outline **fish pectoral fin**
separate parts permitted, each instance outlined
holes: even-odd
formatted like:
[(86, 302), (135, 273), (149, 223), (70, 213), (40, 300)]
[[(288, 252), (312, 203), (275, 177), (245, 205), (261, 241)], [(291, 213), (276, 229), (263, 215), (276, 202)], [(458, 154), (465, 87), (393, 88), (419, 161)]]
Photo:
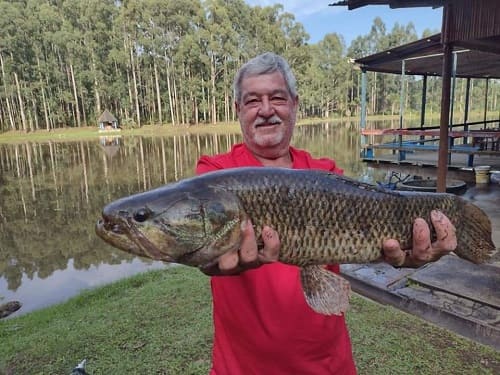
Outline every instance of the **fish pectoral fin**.
[(346, 311), (349, 305), (350, 289), (350, 283), (344, 279), (339, 275), (328, 270), (321, 266), (315, 265), (302, 268), (300, 273), (302, 286), (306, 301), (313, 310), (324, 315), (340, 315)]

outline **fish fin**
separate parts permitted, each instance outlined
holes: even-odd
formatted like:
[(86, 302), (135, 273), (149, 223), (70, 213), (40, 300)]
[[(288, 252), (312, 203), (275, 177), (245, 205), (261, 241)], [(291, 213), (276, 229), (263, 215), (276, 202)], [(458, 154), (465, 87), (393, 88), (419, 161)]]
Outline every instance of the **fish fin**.
[(302, 286), (306, 301), (313, 310), (324, 315), (340, 315), (346, 311), (349, 305), (350, 289), (349, 282), (344, 279), (339, 275), (328, 270), (321, 266), (315, 265), (302, 268), (300, 273)]
[(492, 227), (491, 222), (486, 213), (478, 207), (471, 203), (464, 201), (464, 221), (460, 229), (456, 229), (461, 231), (463, 235), (459, 235), (456, 254), (475, 263), (483, 263), (489, 261), (492, 255), (496, 251), (495, 245), (492, 240)]

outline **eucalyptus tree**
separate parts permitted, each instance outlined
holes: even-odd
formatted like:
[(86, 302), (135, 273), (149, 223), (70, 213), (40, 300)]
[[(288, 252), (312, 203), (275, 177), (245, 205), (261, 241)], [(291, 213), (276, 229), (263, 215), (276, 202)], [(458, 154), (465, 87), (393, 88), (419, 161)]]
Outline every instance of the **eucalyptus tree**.
[(37, 0), (29, 0), (26, 7), (28, 12), (31, 16), (30, 22), (34, 31), (31, 38), (31, 44), (33, 49), (34, 59), (32, 67), (32, 79), (31, 84), (32, 88), (34, 105), (33, 116), (36, 120), (36, 129), (41, 128), (50, 130), (56, 127), (53, 114), (58, 112), (59, 103), (56, 98), (57, 94), (57, 83), (63, 81), (65, 75), (58, 67), (58, 57), (56, 53), (59, 49), (55, 43), (55, 36), (61, 28), (63, 18), (60, 5), (55, 2), (41, 2)]
[[(224, 107), (228, 109), (228, 89), (229, 83), (227, 79), (227, 73), (229, 69), (229, 65), (234, 61), (233, 55), (236, 46), (235, 37), (233, 33), (232, 24), (229, 14), (229, 4), (233, 1), (217, 0), (209, 0), (204, 2), (205, 18), (203, 28), (200, 32), (200, 40), (203, 53), (207, 55), (209, 64), (209, 88), (207, 94), (209, 105), (210, 122), (215, 125), (219, 119), (219, 107), (217, 103), (225, 103)], [(228, 113), (226, 109), (226, 121), (228, 118)]]
[(144, 9), (142, 1), (136, 0), (115, 1), (119, 9), (117, 20), (117, 24), (121, 27), (117, 31), (121, 32), (123, 47), (127, 57), (126, 62), (126, 70), (127, 88), (131, 115), (136, 120), (131, 120), (131, 124), (141, 127), (141, 110), (139, 93), (140, 79), (139, 69), (140, 69), (138, 57), (141, 52), (141, 46), (140, 39), (141, 27), (144, 27), (145, 23), (143, 16)]
[(345, 52), (345, 47), (343, 39), (339, 34), (327, 34), (324, 39), (320, 41), (312, 51), (312, 62), (308, 74), (311, 87), (311, 97), (307, 103), (310, 109), (310, 114), (314, 116), (329, 117), (332, 113), (345, 114), (347, 109), (348, 85), (348, 78), (349, 67)]
[[(109, 99), (110, 95), (108, 90), (109, 84), (109, 72), (107, 66), (107, 60), (110, 49), (110, 32), (112, 21), (116, 15), (116, 7), (113, 0), (90, 0), (83, 2), (76, 0), (64, 0), (63, 4), (64, 16), (62, 42), (65, 48), (66, 55), (63, 63), (66, 67), (68, 78), (68, 83), (73, 99), (71, 109), (77, 127), (87, 123), (86, 112), (90, 115), (94, 124), (103, 109), (103, 98)], [(86, 111), (84, 105), (88, 106)]]
[[(299, 89), (306, 88), (313, 77), (310, 76), (308, 70), (312, 59), (311, 48), (307, 43), (309, 37), (302, 24), (296, 22), (293, 14), (285, 12), (278, 15), (278, 24), (282, 35), (283, 51), (281, 52), (287, 59), (293, 67), (298, 84)], [(302, 106), (298, 109), (302, 112)], [(301, 113), (302, 117), (305, 113)]]
[(165, 14), (163, 27), (165, 36), (164, 53), (167, 75), (167, 90), (170, 106), (170, 111), (173, 124), (180, 123), (198, 123), (198, 110), (201, 100), (200, 92), (204, 89), (203, 80), (208, 62), (207, 58), (203, 55), (198, 42), (199, 38), (199, 30), (204, 27), (205, 14), (201, 3), (197, 0), (183, 0), (179, 1), (170, 1), (168, 10)]
[(2, 90), (1, 94), (2, 99), (1, 104), (2, 112), (7, 113), (8, 125), (11, 129), (18, 129), (17, 123), (21, 123), (21, 129), (27, 132), (26, 109), (24, 105), (25, 99), (25, 91), (27, 87), (29, 72), (27, 69), (30, 65), (31, 56), (28, 43), (30, 36), (27, 32), (29, 23), (26, 18), (25, 5), (25, 1), (16, 1), (10, 2), (2, 1), (0, 4), (0, 30), (2, 30), (2, 36), (0, 39), (0, 65)]
[[(178, 48), (179, 42), (189, 29), (190, 18), (195, 10), (192, 10), (197, 3), (192, 1), (167, 1), (149, 0), (144, 2), (139, 26), (137, 59), (140, 63), (142, 80), (141, 85), (141, 106), (143, 115), (148, 119), (150, 123), (157, 121), (163, 124), (164, 114), (164, 103), (168, 101), (170, 118), (172, 123), (183, 122), (182, 99), (178, 95), (177, 86), (178, 72), (183, 70), (178, 67), (174, 57)], [(162, 95), (163, 90), (168, 90), (168, 97), (165, 101)], [(167, 85), (162, 84), (165, 77)]]

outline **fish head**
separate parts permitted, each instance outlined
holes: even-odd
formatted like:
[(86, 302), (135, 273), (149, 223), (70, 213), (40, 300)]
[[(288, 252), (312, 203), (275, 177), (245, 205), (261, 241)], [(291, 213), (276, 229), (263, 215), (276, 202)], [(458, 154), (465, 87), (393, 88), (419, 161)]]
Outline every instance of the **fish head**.
[(193, 187), (188, 184), (178, 183), (117, 200), (104, 207), (101, 219), (97, 221), (96, 230), (97, 235), (113, 246), (133, 254), (156, 260), (203, 267), (213, 264), (224, 253), (238, 248), (240, 241), (241, 222), (245, 217), (239, 198), (232, 193), (222, 188), (210, 186)]

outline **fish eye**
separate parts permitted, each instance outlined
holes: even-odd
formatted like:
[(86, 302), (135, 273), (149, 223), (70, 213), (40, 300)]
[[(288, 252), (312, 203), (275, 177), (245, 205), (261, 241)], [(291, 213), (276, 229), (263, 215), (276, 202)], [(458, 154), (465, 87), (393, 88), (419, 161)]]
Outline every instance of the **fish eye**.
[(144, 208), (142, 208), (140, 209), (134, 213), (133, 217), (135, 221), (139, 222), (143, 222), (147, 220), (148, 219), (150, 215), (150, 211)]

